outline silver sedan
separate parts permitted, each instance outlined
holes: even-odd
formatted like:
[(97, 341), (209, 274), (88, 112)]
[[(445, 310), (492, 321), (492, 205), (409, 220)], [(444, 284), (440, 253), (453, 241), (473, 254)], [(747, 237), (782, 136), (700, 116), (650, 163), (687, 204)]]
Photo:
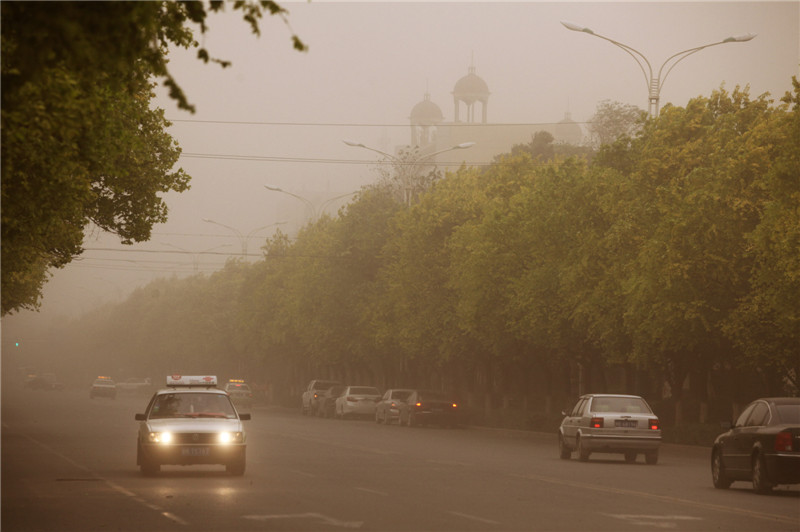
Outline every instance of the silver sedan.
[(559, 454), (562, 459), (570, 459), (573, 452), (577, 451), (579, 460), (584, 461), (588, 460), (591, 453), (618, 453), (623, 454), (627, 462), (635, 462), (639, 453), (644, 453), (646, 464), (657, 464), (660, 444), (662, 440), (659, 420), (645, 400), (636, 395), (588, 394), (582, 396), (569, 412), (561, 412), (565, 416), (558, 431)]

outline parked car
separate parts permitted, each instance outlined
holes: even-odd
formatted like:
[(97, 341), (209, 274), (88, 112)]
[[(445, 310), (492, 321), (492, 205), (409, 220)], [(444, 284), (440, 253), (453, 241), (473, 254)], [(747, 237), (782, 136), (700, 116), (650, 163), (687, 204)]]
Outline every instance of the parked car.
[(305, 391), (303, 392), (301, 400), (301, 413), (304, 415), (314, 413), (317, 407), (317, 400), (320, 394), (325, 390), (335, 385), (340, 385), (341, 383), (337, 381), (316, 379), (310, 381)]
[(376, 423), (390, 424), (399, 419), (399, 404), (405, 402), (414, 390), (410, 389), (388, 389), (376, 405), (375, 418)]
[(410, 427), (436, 424), (441, 426), (454, 427), (459, 424), (459, 409), (458, 402), (448, 394), (443, 392), (427, 390), (413, 390), (406, 401), (398, 403), (398, 420), (400, 424)]
[(381, 393), (377, 388), (368, 386), (347, 386), (339, 396), (335, 399), (335, 416), (341, 419), (345, 419), (352, 416), (367, 417), (372, 418), (375, 414), (376, 403), (381, 399)]
[(44, 373), (42, 374), (29, 376), (29, 380), (26, 382), (26, 386), (31, 389), (38, 390), (64, 390), (64, 384), (59, 381), (54, 373)]
[(335, 402), (344, 390), (346, 386), (337, 385), (329, 388), (318, 395), (316, 402), (317, 405), (315, 413), (318, 417), (331, 418), (335, 416)]
[(800, 398), (781, 397), (756, 399), (746, 407), (730, 429), (716, 438), (711, 451), (711, 468), (713, 485), (720, 489), (726, 489), (735, 481), (751, 481), (756, 493), (768, 493), (775, 485), (800, 483)]
[(97, 397), (107, 397), (115, 400), (117, 391), (115, 381), (109, 377), (105, 376), (99, 376), (92, 384), (89, 395), (90, 399)]
[(619, 453), (624, 455), (626, 462), (635, 462), (638, 454), (644, 454), (646, 463), (653, 465), (658, 462), (659, 448), (662, 440), (659, 420), (645, 400), (641, 397), (633, 395), (589, 394), (581, 396), (571, 411), (561, 413), (565, 416), (558, 431), (558, 443), (560, 458), (569, 460), (575, 450), (580, 461), (587, 461), (591, 453)]

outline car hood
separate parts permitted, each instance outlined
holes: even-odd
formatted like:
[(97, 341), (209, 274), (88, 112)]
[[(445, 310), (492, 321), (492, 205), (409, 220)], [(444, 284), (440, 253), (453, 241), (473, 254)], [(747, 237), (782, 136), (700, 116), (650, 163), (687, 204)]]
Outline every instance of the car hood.
[(196, 432), (200, 433), (207, 432), (238, 432), (242, 431), (242, 424), (240, 420), (236, 419), (208, 418), (165, 418), (163, 419), (151, 419), (146, 422), (148, 429), (153, 432), (162, 432), (166, 431), (175, 432)]

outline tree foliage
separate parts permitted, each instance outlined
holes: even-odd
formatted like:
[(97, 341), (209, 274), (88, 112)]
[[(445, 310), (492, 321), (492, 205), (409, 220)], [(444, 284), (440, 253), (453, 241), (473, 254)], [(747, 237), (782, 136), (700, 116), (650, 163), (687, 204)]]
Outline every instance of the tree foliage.
[[(195, 110), (167, 67), (168, 46), (197, 47), (199, 60), (227, 66), (229, 62), (213, 58), (194, 40), (192, 23), (205, 33), (207, 14), (224, 9), (225, 2), (162, 2), (2, 2), (2, 314), (22, 309), (37, 309), (49, 269), (62, 267), (82, 252), (83, 233), (88, 224), (118, 235), (124, 244), (148, 240), (152, 225), (166, 220), (167, 209), (160, 194), (188, 189), (189, 177), (182, 169), (173, 169), (181, 152), (177, 144), (166, 132), (167, 123), (161, 110), (150, 107), (154, 94), (151, 79), (162, 79), (180, 108)], [(265, 12), (285, 17), (286, 11), (272, 1), (238, 2), (234, 4), (254, 33), (259, 33), (259, 20)], [(306, 47), (293, 35), (294, 47), (301, 50)]]

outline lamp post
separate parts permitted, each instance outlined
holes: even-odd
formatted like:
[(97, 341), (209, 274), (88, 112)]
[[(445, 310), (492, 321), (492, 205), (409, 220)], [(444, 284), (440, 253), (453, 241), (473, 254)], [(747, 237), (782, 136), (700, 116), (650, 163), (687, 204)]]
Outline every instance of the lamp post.
[(284, 224), (287, 222), (278, 222), (259, 227), (254, 229), (245, 236), (242, 232), (235, 228), (207, 218), (202, 218), (204, 222), (210, 223), (221, 226), (235, 233), (240, 240), (242, 252), (241, 253), (242, 257), (246, 260), (248, 243), (249, 239), (257, 232), (272, 226)]
[(411, 160), (406, 160), (378, 149), (367, 146), (362, 143), (346, 140), (342, 141), (347, 145), (353, 147), (357, 147), (376, 152), (400, 167), (403, 171), (401, 173), (401, 179), (404, 191), (404, 200), (406, 205), (410, 205), (412, 196), (411, 191), (411, 177), (410, 172), (406, 169), (411, 168), (413, 172), (424, 162), (442, 153), (462, 149), (467, 149), (475, 145), (475, 142), (467, 142), (459, 144), (418, 157)]
[(199, 267), (199, 255), (219, 249), (224, 248), (230, 245), (226, 244), (218, 246), (199, 251), (191, 251), (170, 243), (162, 242), (162, 246), (163, 245), (174, 248), (178, 250), (192, 255), (193, 270), (197, 274)]
[(268, 190), (283, 193), (293, 197), (305, 203), (311, 212), (311, 218), (312, 222), (317, 220), (318, 216), (323, 214), (326, 207), (334, 201), (343, 198), (350, 196), (356, 193), (358, 191), (355, 191), (333, 197), (326, 200), (320, 205), (318, 210), (313, 203), (306, 198), (283, 189), (282, 188), (269, 185), (263, 185)]
[(648, 87), (649, 113), (652, 118), (658, 116), (660, 95), (664, 83), (669, 73), (681, 60), (702, 50), (713, 46), (735, 42), (746, 42), (752, 40), (757, 34), (747, 34), (729, 37), (720, 41), (684, 50), (669, 57), (659, 68), (657, 75), (654, 75), (652, 66), (646, 57), (639, 51), (629, 46), (599, 34), (588, 28), (571, 22), (560, 21), (567, 29), (588, 34), (605, 40), (620, 48), (633, 57), (641, 69)]

